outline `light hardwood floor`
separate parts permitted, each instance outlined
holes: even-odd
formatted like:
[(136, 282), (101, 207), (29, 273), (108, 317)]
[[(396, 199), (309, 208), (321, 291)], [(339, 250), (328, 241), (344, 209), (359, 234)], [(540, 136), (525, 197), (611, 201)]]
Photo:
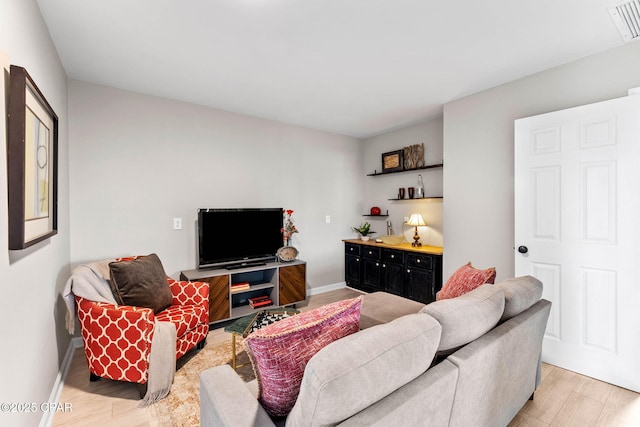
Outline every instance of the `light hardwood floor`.
[[(640, 426), (640, 395), (624, 389), (550, 365), (543, 364), (542, 383), (535, 395), (535, 399), (527, 403), (510, 424), (509, 427), (576, 426)], [(89, 373), (82, 349), (76, 349), (65, 383), (59, 399), (59, 403), (71, 403), (73, 411), (56, 413), (53, 420), (52, 426), (127, 426), (131, 427), (156, 426), (149, 409), (138, 408), (139, 397), (137, 385), (106, 380), (105, 379), (92, 383), (88, 381)], [(306, 304), (298, 308), (304, 311), (335, 301), (360, 295), (357, 291), (346, 288), (309, 297)], [(231, 339), (229, 335), (219, 328), (211, 331), (208, 338), (208, 343)]]

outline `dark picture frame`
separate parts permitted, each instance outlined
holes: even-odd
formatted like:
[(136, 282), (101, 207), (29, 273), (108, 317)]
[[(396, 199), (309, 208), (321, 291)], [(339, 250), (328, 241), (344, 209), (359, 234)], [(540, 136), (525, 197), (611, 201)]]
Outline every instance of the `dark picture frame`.
[(58, 170), (58, 117), (26, 70), (20, 66), (10, 65), (7, 134), (8, 222), (8, 243), (10, 251), (24, 249), (57, 234)]
[(401, 150), (396, 150), (382, 154), (382, 171), (383, 173), (399, 171), (403, 171), (403, 167), (404, 149), (399, 149)]

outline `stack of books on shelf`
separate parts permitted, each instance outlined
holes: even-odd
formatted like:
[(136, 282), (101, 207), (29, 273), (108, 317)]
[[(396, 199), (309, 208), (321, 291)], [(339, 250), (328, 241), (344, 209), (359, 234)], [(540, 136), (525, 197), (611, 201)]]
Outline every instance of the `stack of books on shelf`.
[(249, 299), (248, 298), (250, 307), (255, 309), (258, 308), (268, 306), (273, 304), (273, 303), (269, 296), (265, 295), (263, 296), (256, 297), (250, 298)]
[(235, 283), (231, 285), (231, 293), (243, 292), (244, 291), (250, 290), (250, 286), (249, 282), (238, 282), (240, 283)]

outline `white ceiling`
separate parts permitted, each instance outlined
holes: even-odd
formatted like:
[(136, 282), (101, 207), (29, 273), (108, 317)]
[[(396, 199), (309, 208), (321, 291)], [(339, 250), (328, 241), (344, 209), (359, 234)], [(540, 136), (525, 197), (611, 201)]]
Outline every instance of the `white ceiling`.
[(443, 103), (622, 44), (622, 39), (606, 8), (620, 2), (610, 0), (237, 0), (37, 0), (69, 78), (192, 103), (283, 122), (364, 138), (441, 114)]

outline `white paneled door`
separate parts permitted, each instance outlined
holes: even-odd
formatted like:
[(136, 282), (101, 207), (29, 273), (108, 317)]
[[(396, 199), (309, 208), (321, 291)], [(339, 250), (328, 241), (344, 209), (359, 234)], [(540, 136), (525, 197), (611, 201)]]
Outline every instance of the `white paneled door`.
[(632, 96), (517, 120), (515, 126), (515, 275), (531, 274), (543, 281), (544, 297), (553, 303), (543, 345), (543, 361), (635, 391), (640, 393), (640, 96)]

